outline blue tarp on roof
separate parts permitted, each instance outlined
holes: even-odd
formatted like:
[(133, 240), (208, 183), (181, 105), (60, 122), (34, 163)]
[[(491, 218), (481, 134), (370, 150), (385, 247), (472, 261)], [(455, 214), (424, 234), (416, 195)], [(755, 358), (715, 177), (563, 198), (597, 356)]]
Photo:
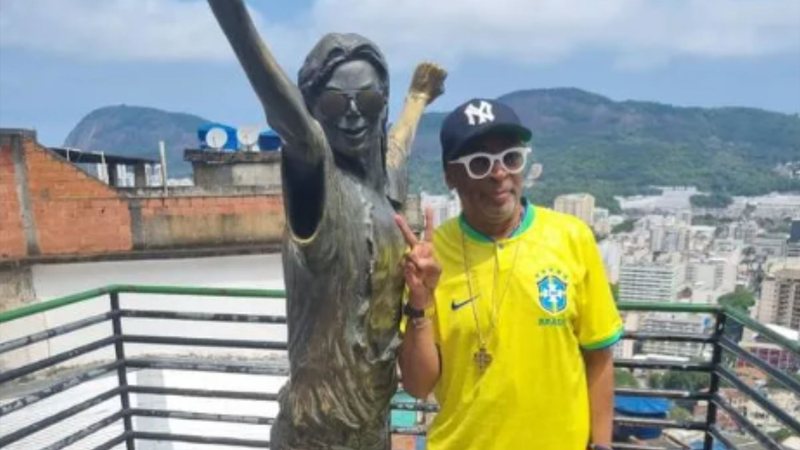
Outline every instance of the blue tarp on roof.
[(645, 417), (665, 417), (672, 406), (670, 401), (664, 398), (654, 398), (616, 395), (614, 403), (615, 411), (621, 414), (626, 415)]
[[(693, 450), (703, 450), (704, 448), (704, 442), (701, 440), (697, 440), (699, 441), (695, 441), (690, 444), (690, 449)], [(715, 441), (712, 447), (712, 450), (730, 450), (726, 446), (721, 443)]]
[[(671, 402), (664, 398), (654, 398), (616, 395), (614, 402), (615, 413), (626, 417), (660, 419), (666, 418), (668, 413), (672, 406)], [(619, 425), (615, 427), (615, 436), (627, 441), (632, 435), (639, 439), (653, 439), (658, 438), (661, 434), (661, 429), (657, 427), (648, 427)]]

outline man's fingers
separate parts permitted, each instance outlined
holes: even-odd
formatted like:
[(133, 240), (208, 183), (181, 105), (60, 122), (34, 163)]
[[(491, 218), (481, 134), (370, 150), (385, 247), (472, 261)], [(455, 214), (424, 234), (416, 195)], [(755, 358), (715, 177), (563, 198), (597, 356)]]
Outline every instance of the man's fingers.
[(410, 269), (416, 271), (417, 275), (425, 277), (436, 276), (440, 274), (441, 270), (440, 266), (433, 260), (426, 258), (420, 258), (419, 256), (412, 254), (407, 254), (404, 266), (406, 270)]
[(419, 265), (423, 263), (423, 261), (435, 261), (431, 244), (425, 241), (419, 241), (411, 250), (404, 255), (405, 258), (412, 260), (415, 264)]
[(430, 207), (426, 207), (424, 212), (425, 220), (425, 226), (423, 238), (426, 242), (432, 242), (433, 236), (433, 209)]
[(418, 240), (409, 226), (404, 217), (398, 214), (395, 214), (395, 221), (401, 232), (407, 244), (412, 248), (418, 244)]

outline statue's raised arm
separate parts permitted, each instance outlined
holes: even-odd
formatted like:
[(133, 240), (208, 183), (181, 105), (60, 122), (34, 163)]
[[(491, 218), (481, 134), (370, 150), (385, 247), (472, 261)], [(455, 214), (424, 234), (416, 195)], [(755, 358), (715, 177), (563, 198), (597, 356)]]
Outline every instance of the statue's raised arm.
[(444, 92), (444, 83), (447, 73), (443, 68), (433, 62), (422, 62), (416, 68), (405, 101), (403, 109), (397, 121), (391, 128), (388, 135), (388, 145), (386, 161), (386, 168), (388, 179), (387, 195), (392, 201), (396, 208), (400, 209), (406, 199), (408, 186), (407, 163), (417, 127), (426, 106), (431, 103)]
[(271, 127), (280, 135), (286, 146), (292, 153), (291, 157), (313, 164), (319, 161), (326, 146), (318, 139), (323, 139), (324, 135), (319, 126), (310, 114), (299, 89), (286, 75), (258, 34), (242, 0), (208, 0), (211, 8), (245, 72), (264, 109)]

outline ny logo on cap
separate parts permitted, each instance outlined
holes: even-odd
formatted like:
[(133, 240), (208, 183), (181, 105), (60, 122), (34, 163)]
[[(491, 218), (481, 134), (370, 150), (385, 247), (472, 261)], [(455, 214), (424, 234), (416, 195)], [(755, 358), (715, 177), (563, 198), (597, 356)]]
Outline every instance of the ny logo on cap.
[(495, 119), (492, 109), (492, 105), (485, 101), (481, 100), (478, 106), (470, 103), (464, 111), (470, 126), (479, 125), (488, 122), (493, 122)]

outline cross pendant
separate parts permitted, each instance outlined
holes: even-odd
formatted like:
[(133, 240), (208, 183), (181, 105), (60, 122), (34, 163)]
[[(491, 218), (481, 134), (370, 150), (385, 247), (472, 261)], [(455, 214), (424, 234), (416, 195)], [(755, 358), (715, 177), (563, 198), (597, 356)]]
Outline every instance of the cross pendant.
[(486, 370), (492, 361), (492, 357), (490, 353), (486, 349), (485, 347), (481, 347), (474, 355), (474, 360), (480, 371), (482, 374)]

